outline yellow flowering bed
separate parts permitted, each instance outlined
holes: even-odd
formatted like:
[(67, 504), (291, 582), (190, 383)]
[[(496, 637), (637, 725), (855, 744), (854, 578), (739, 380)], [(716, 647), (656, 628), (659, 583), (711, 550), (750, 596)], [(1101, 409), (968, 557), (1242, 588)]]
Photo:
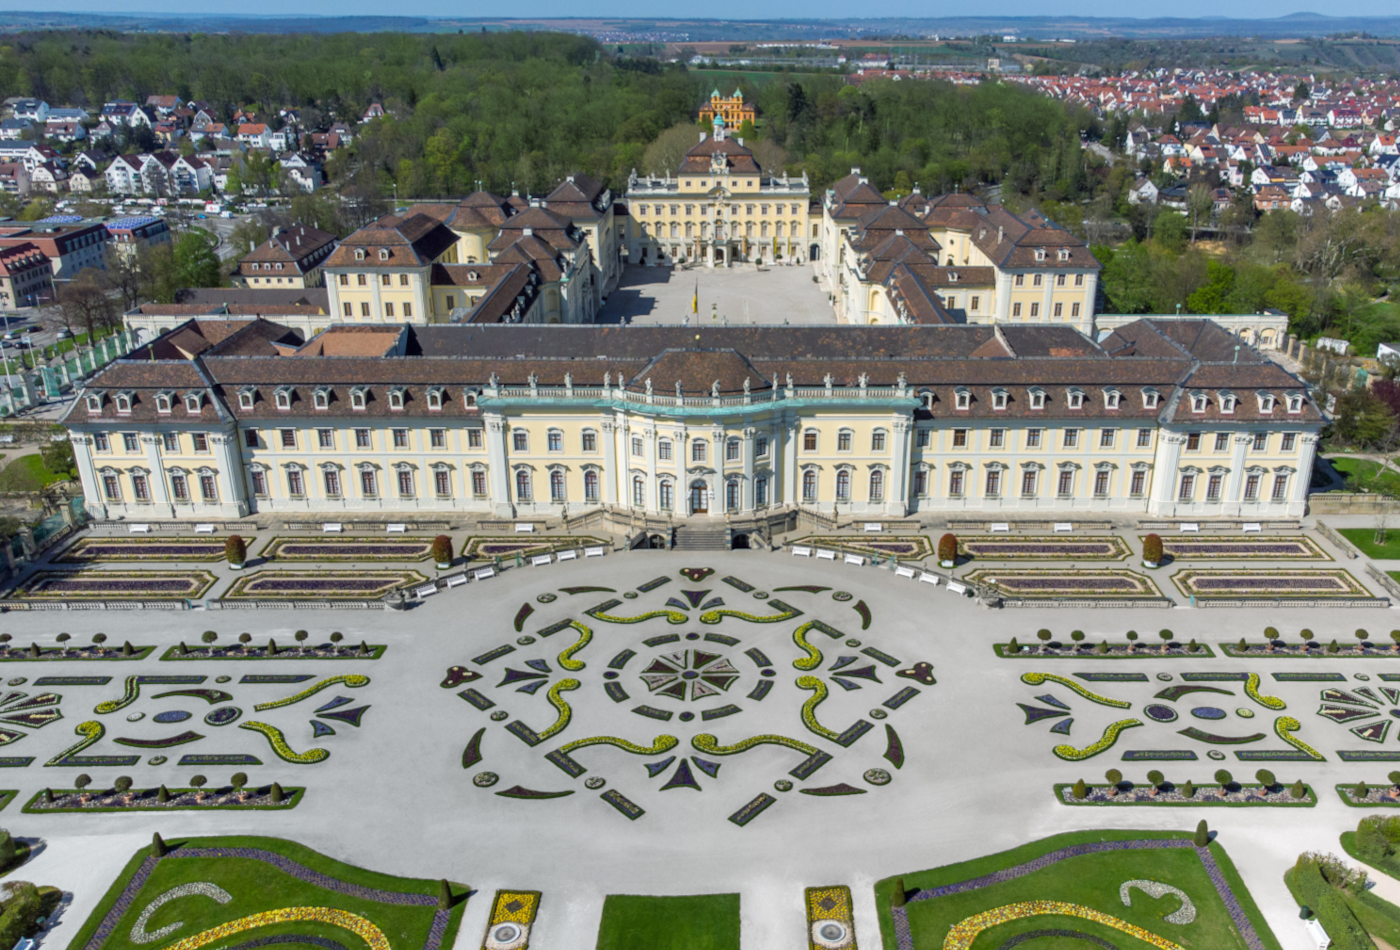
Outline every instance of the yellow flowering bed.
[(291, 907), (254, 914), (220, 925), (169, 945), (163, 950), (193, 950), (248, 930), (280, 923), (309, 921), (327, 924), (348, 930), (363, 938), (371, 950), (391, 950), (390, 942), (380, 929), (363, 917), (343, 910), (323, 907)]
[(943, 950), (969, 950), (982, 931), (1011, 921), (1045, 915), (1069, 916), (1089, 920), (1126, 933), (1162, 950), (1184, 950), (1179, 945), (1120, 919), (1078, 904), (1053, 901), (1030, 901), (1007, 905), (980, 913), (965, 919), (952, 927), (943, 945)]

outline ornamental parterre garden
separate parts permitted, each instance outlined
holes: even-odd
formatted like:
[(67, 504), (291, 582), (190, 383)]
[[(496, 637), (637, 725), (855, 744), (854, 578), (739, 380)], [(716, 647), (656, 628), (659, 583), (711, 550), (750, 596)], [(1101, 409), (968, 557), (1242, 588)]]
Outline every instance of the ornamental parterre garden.
[(1240, 570), (1216, 569), (1186, 569), (1178, 572), (1171, 577), (1181, 593), (1189, 597), (1205, 598), (1351, 599), (1372, 597), (1372, 593), (1345, 569), (1262, 569)]
[(433, 537), (348, 537), (274, 537), (259, 553), (260, 557), (273, 561), (375, 561), (408, 562), (426, 560), (431, 554)]
[(962, 537), (957, 540), (960, 555), (977, 560), (1121, 560), (1130, 554), (1127, 543), (1115, 535), (1076, 537), (1059, 535), (1009, 537), (1004, 535)]
[(1161, 592), (1150, 578), (1126, 568), (1075, 570), (1008, 568), (980, 568), (970, 572), (963, 578), (1010, 598), (1161, 598)]
[(394, 590), (410, 585), (426, 583), (427, 577), (414, 570), (363, 570), (359, 571), (337, 570), (260, 570), (239, 577), (221, 597), (228, 600), (247, 599), (368, 600), (379, 599)]
[(216, 576), (207, 570), (182, 571), (163, 571), (159, 570), (135, 572), (90, 569), (80, 569), (71, 571), (38, 571), (5, 596), (7, 600), (131, 600), (199, 599), (215, 584)]
[(1243, 560), (1314, 560), (1329, 561), (1333, 559), (1313, 540), (1305, 535), (1284, 537), (1224, 536), (1170, 535), (1161, 538), (1164, 553), (1172, 560), (1199, 560), (1220, 559)]
[(470, 561), (492, 561), (498, 559), (502, 561), (554, 553), (561, 550), (569, 550), (597, 546), (611, 547), (611, 542), (592, 536), (529, 536), (505, 537), (475, 536), (466, 538), (461, 555)]
[(221, 561), (225, 558), (224, 539), (172, 538), (133, 538), (88, 536), (80, 538), (66, 549), (54, 561), (64, 563), (86, 563), (148, 561)]

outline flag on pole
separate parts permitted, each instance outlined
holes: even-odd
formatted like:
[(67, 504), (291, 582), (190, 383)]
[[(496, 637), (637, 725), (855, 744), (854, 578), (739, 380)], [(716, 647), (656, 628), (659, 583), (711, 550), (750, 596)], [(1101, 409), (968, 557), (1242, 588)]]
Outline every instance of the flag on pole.
[(698, 279), (697, 277), (692, 304), (692, 313), (698, 315)]

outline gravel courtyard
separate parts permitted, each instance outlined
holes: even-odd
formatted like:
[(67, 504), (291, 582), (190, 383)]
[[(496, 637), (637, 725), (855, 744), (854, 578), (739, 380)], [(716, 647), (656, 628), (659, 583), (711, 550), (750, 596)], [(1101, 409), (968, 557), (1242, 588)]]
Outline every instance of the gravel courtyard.
[(757, 272), (751, 263), (727, 268), (698, 267), (693, 269), (629, 266), (603, 306), (597, 318), (597, 323), (674, 324), (693, 323), (692, 301), (698, 290), (700, 323), (729, 325), (836, 324), (834, 309), (806, 266), (768, 266)]

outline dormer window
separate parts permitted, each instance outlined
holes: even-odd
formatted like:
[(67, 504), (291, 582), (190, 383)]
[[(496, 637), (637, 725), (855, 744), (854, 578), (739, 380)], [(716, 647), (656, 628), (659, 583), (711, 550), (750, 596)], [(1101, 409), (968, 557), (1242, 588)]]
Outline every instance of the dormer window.
[(1030, 407), (1034, 410), (1044, 410), (1046, 403), (1046, 391), (1040, 388), (1032, 388), (1030, 391)]
[(967, 411), (970, 407), (971, 391), (965, 388), (958, 388), (955, 392), (955, 409)]
[(118, 413), (127, 414), (131, 412), (133, 399), (130, 393), (119, 393), (116, 397), (116, 407)]
[(390, 252), (386, 249), (380, 249), (379, 254), (379, 259), (381, 262), (388, 261), (390, 257)]
[(244, 388), (239, 391), (238, 398), (239, 408), (245, 410), (253, 410), (256, 396), (256, 389), (252, 388)]
[(163, 392), (156, 395), (156, 400), (157, 412), (160, 414), (170, 414), (172, 410), (172, 399), (171, 394)]
[(365, 251), (362, 249), (356, 249), (354, 253), (355, 260), (360, 261), (365, 260)]
[(1037, 248), (1034, 253), (1035, 260), (1038, 262), (1044, 262), (1046, 255), (1044, 248)]
[(1273, 393), (1265, 392), (1258, 392), (1256, 395), (1260, 413), (1263, 414), (1271, 414), (1275, 409), (1277, 398)]
[(1203, 413), (1207, 410), (1208, 400), (1207, 395), (1203, 393), (1193, 393), (1190, 398), (1193, 413)]
[(444, 393), (442, 389), (438, 388), (429, 389), (426, 395), (427, 401), (427, 406), (430, 411), (439, 411), (442, 409)]
[(201, 412), (203, 403), (203, 393), (197, 392), (190, 392), (185, 395), (185, 405), (187, 412), (197, 414)]
[(362, 387), (357, 387), (352, 389), (350, 394), (352, 410), (363, 411), (366, 407), (366, 389)]
[(1237, 405), (1238, 397), (1234, 393), (1226, 391), (1220, 394), (1220, 410), (1222, 414), (1233, 414)]
[(88, 393), (85, 398), (88, 412), (93, 413), (100, 414), (102, 410), (103, 398), (103, 393), (99, 391)]
[(1072, 389), (1067, 392), (1067, 408), (1072, 409), (1083, 409), (1084, 392), (1079, 389)]
[(404, 409), (404, 390), (399, 388), (389, 390), (389, 405), (391, 410), (400, 411)]
[(1159, 407), (1161, 395), (1156, 389), (1143, 389), (1142, 394), (1144, 408), (1154, 409)]
[(1291, 392), (1286, 394), (1287, 412), (1295, 414), (1301, 412), (1303, 403), (1303, 396), (1301, 393)]
[(324, 411), (328, 409), (330, 390), (325, 388), (319, 388), (313, 391), (313, 405), (316, 410)]
[(472, 270), (468, 272), (467, 277), (470, 282), (478, 282), (480, 278), (477, 271)]
[(948, 279), (950, 283), (957, 283), (959, 279), (959, 274), (955, 271), (950, 271), (948, 274)]
[(1008, 391), (1001, 388), (992, 390), (992, 398), (994, 410), (1001, 411), (1005, 410), (1007, 407), (1009, 395)]
[(1070, 249), (1060, 249), (1058, 252), (1058, 261), (1065, 262), (1070, 260), (1071, 254)]
[(278, 410), (286, 411), (291, 409), (292, 395), (292, 391), (290, 388), (285, 387), (275, 390), (275, 405)]
[(1120, 408), (1121, 392), (1115, 389), (1105, 389), (1104, 394), (1105, 408), (1112, 410), (1116, 410)]

